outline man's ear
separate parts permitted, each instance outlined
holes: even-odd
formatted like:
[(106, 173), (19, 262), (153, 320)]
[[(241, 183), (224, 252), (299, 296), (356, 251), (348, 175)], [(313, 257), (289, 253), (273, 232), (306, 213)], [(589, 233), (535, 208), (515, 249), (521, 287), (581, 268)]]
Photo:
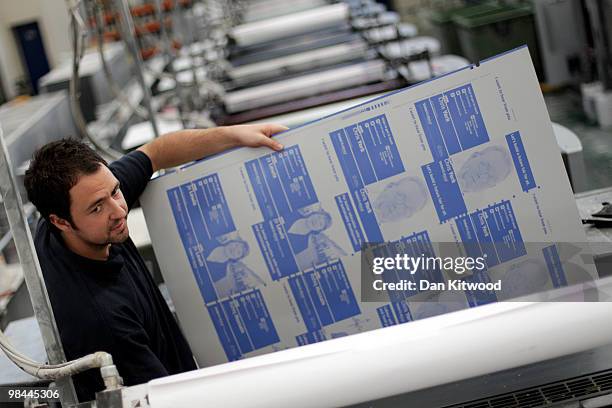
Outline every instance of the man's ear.
[(69, 221), (54, 214), (50, 214), (49, 217), (49, 221), (57, 228), (61, 231), (65, 232), (73, 229), (72, 225)]

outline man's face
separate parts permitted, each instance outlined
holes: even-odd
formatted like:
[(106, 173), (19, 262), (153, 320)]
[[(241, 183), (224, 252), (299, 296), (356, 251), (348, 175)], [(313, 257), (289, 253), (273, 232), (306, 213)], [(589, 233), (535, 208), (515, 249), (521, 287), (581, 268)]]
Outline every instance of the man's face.
[(318, 213), (313, 213), (306, 218), (306, 222), (311, 232), (320, 232), (328, 227), (328, 219), (325, 215)]
[(243, 258), (246, 254), (248, 250), (244, 243), (235, 241), (227, 244), (224, 249), (226, 254), (229, 259), (235, 261)]
[(129, 235), (127, 220), (128, 207), (119, 186), (119, 182), (106, 166), (100, 165), (99, 170), (92, 174), (80, 176), (77, 182), (69, 191), (71, 202), (70, 211), (74, 226), (63, 233), (70, 234), (77, 240), (88, 246), (104, 246), (114, 243), (120, 243), (126, 240)]

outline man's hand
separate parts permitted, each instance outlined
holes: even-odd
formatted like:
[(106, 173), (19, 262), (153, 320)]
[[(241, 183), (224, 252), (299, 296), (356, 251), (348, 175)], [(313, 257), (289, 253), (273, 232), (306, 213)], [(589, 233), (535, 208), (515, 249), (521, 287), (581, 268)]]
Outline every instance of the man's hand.
[(153, 171), (172, 167), (215, 154), (238, 146), (259, 147), (267, 147), (277, 151), (282, 150), (283, 146), (279, 142), (272, 140), (270, 136), (289, 129), (284, 126), (273, 124), (254, 124), (252, 125), (240, 125), (202, 129), (185, 129), (166, 134), (138, 148), (150, 158), (152, 165)]
[(225, 130), (230, 138), (239, 146), (258, 147), (268, 147), (274, 150), (279, 151), (283, 149), (283, 145), (271, 138), (272, 135), (289, 129), (285, 126), (274, 124), (254, 124), (252, 125), (238, 125), (226, 127)]

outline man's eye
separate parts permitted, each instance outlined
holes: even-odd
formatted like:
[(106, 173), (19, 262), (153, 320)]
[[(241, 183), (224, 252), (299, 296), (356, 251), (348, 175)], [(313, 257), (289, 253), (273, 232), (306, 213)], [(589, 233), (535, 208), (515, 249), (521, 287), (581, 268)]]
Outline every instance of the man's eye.
[(120, 192), (120, 190), (118, 187), (117, 189), (113, 191), (113, 196), (118, 196)]
[(101, 203), (100, 205), (99, 203), (92, 211), (92, 213), (99, 213), (101, 211), (102, 207)]

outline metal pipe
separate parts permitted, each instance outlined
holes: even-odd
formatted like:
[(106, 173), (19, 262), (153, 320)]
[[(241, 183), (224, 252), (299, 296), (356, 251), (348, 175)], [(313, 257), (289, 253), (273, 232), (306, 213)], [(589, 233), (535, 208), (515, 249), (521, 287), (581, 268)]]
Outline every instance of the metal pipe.
[[(33, 309), (40, 328), (47, 355), (51, 364), (58, 364), (66, 361), (58, 329), (56, 324), (46, 288), (27, 219), (24, 210), (18, 187), (1, 127), (0, 128), (0, 195), (2, 196), (10, 228), (13, 233), (14, 240), (32, 303)], [(69, 406), (77, 403), (77, 398), (71, 377), (56, 380), (56, 386), (60, 392), (60, 398), (63, 406)]]
[(98, 52), (104, 73), (114, 97), (126, 105), (140, 117), (145, 120), (148, 118), (146, 110), (139, 105), (133, 106), (129, 99), (120, 88), (112, 75), (104, 54), (104, 18), (103, 13), (104, 11), (101, 3), (94, 1), (92, 14), (95, 16), (97, 45)]
[[(164, 58), (170, 73), (175, 83), (175, 88), (177, 96), (179, 100), (178, 107), (179, 117), (183, 128), (188, 127), (183, 113), (184, 111), (185, 102), (183, 99), (183, 87), (179, 81), (175, 70), (174, 70), (172, 54), (172, 45), (166, 28), (161, 0), (155, 0), (155, 8), (157, 17), (160, 22), (160, 26), (163, 48)], [(177, 7), (179, 6), (178, 2), (173, 6)], [(172, 8), (173, 3), (170, 3)]]
[(143, 62), (137, 45), (134, 37), (135, 33), (135, 29), (131, 14), (127, 0), (115, 0), (115, 3), (121, 14), (121, 25), (123, 28), (122, 36), (127, 48), (134, 58), (137, 79), (143, 91), (143, 102), (148, 112), (149, 118), (156, 138), (160, 136), (151, 102), (152, 96), (149, 88), (146, 83), (143, 73)]
[(96, 352), (65, 363), (51, 365), (37, 362), (18, 352), (11, 344), (5, 334), (0, 331), (0, 348), (6, 353), (7, 357), (21, 369), (30, 375), (40, 379), (49, 380), (57, 380), (65, 377), (69, 377), (93, 368), (100, 368), (100, 373), (107, 390), (120, 387), (123, 383), (121, 378), (110, 354), (105, 352)]
[(68, 9), (71, 20), (72, 46), (73, 52), (73, 72), (71, 78), (69, 87), (71, 111), (81, 138), (89, 140), (94, 146), (98, 150), (104, 155), (112, 159), (118, 159), (122, 155), (109, 147), (105, 147), (94, 138), (88, 131), (87, 126), (83, 117), (79, 102), (79, 71), (80, 61), (84, 52), (83, 44), (85, 35), (84, 28), (84, 24), (77, 9), (79, 2), (75, 2), (67, 1)]
[[(200, 93), (200, 84), (199, 80), (197, 76), (196, 59), (192, 52), (192, 47), (195, 42), (194, 34), (189, 35), (187, 47), (188, 51), (188, 55), (190, 60), (190, 65), (192, 76), (193, 85), (196, 91), (194, 97), (195, 110), (199, 111), (203, 109), (203, 104), (202, 99)], [(191, 33), (195, 33), (196, 31), (195, 27), (190, 26), (193, 20), (188, 18), (184, 21), (189, 25), (188, 31)], [(176, 0), (176, 9), (179, 10), (180, 3)]]
[[(0, 252), (2, 252), (9, 243), (12, 242), (13, 238), (12, 232), (10, 230), (0, 238)], [(33, 214), (35, 210), (34, 206), (30, 204), (31, 205), (26, 204), (24, 207), (24, 211), (27, 219), (28, 218)]]

